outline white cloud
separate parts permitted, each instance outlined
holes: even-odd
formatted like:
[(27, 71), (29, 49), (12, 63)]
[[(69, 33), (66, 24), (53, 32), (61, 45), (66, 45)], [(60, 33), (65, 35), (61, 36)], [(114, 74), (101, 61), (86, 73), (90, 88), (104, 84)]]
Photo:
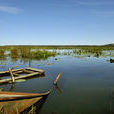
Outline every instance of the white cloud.
[(22, 11), (21, 9), (14, 7), (4, 6), (0, 6), (0, 12), (3, 11), (1, 12), (13, 13), (11, 14), (16, 14)]

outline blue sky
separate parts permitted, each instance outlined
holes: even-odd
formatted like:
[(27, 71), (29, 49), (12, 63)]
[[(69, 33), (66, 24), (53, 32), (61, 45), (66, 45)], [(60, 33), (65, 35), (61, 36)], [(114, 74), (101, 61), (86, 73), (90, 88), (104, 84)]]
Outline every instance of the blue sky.
[(0, 45), (54, 45), (84, 45), (82, 44), (89, 45), (98, 45), (103, 44), (114, 43), (114, 0), (0, 0)]

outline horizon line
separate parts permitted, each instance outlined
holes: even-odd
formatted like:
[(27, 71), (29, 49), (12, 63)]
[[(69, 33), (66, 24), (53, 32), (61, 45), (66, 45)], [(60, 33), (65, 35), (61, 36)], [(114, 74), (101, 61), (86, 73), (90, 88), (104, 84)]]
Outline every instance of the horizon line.
[(87, 44), (81, 45), (31, 45), (33, 44), (26, 45), (28, 44), (22, 45), (23, 44), (17, 45), (18, 44), (12, 45), (0, 45), (1, 46), (43, 46), (41, 47), (46, 46), (101, 46), (114, 45), (114, 43), (110, 43), (112, 44), (103, 44), (99, 45), (101, 44), (91, 45), (85, 45)]

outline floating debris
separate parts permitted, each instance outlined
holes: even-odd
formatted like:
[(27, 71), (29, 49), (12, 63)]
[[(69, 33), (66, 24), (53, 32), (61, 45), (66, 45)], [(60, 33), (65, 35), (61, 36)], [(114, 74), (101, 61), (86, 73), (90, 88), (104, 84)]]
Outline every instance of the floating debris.
[(56, 57), (55, 60), (58, 60)]
[(16, 82), (25, 82), (27, 80), (23, 79), (19, 79), (21, 80), (16, 80)]
[(0, 80), (1, 85), (3, 83), (7, 83), (12, 81), (14, 84), (15, 80), (24, 79), (36, 76), (40, 76), (44, 75), (45, 71), (40, 69), (32, 68), (28, 67), (28, 68), (21, 69), (11, 70), (10, 68), (10, 72), (8, 71), (2, 71), (0, 72), (0, 76), (3, 77), (11, 75), (11, 78), (3, 79)]
[(110, 63), (114, 63), (114, 59), (110, 59)]
[(46, 65), (51, 65), (55, 63), (53, 63), (46, 63)]

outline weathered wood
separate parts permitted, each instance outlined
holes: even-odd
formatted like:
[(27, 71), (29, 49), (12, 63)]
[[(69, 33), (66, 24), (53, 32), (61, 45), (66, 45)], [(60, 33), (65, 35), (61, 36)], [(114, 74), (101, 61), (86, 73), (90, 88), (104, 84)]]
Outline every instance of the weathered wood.
[[(19, 73), (23, 73), (25, 71), (28, 73), (38, 72), (44, 74), (46, 72), (44, 70), (33, 68), (27, 67), (29, 68), (20, 69), (12, 70), (12, 72), (18, 74)], [(1, 77), (5, 75), (7, 76), (10, 75), (9, 71), (0, 71), (0, 75)]]
[(56, 80), (54, 81), (54, 85), (56, 85), (61, 75), (61, 73), (58, 73)]
[(15, 73), (12, 74), (15, 76), (19, 76), (19, 74)]
[(19, 73), (23, 73), (25, 71), (21, 70), (19, 71), (14, 71), (12, 72), (18, 74)]
[[(0, 71), (0, 76), (4, 76), (6, 73), (7, 75), (10, 74), (9, 71)], [(17, 70), (12, 70), (12, 72), (22, 71), (22, 69), (15, 69)]]
[(32, 108), (35, 103), (40, 102), (41, 99), (42, 101), (43, 97), (35, 97), (37, 98), (27, 99), (19, 100), (9, 101), (11, 102), (7, 101), (0, 102), (0, 114), (22, 114), (20, 113), (25, 114), (27, 113), (23, 113), (23, 111), (31, 107)]
[(33, 68), (30, 67), (26, 68), (26, 70), (30, 70), (43, 73), (46, 72), (44, 70)]
[[(21, 75), (17, 77), (15, 77), (15, 80), (22, 79), (30, 78), (31, 77), (37, 75), (41, 75), (41, 73), (37, 72), (34, 73), (25, 75)], [(10, 78), (6, 79), (0, 80), (0, 84), (5, 83), (7, 83), (13, 79)]]
[[(18, 114), (22, 113), (27, 109), (31, 107), (32, 109), (32, 105), (33, 107), (34, 103), (38, 103), (38, 101), (41, 101), (39, 103), (42, 102), (40, 103), (44, 103), (46, 99), (50, 92), (50, 91), (43, 93), (38, 93), (40, 94), (41, 96), (38, 95), (38, 98), (37, 96), (32, 98), (20, 99), (15, 99), (17, 98), (10, 100), (12, 99), (8, 100), (4, 100), (2, 101), (1, 99), (0, 104), (0, 113), (9, 114)], [(31, 95), (35, 94), (36, 95), (37, 93), (25, 93), (11, 92), (5, 92), (0, 94), (5, 94), (9, 95), (7, 94), (16, 95)], [(37, 105), (40, 107), (41, 105), (42, 104)]]
[(23, 96), (30, 95), (41, 95), (42, 96), (48, 94), (46, 93), (50, 93), (50, 91), (48, 91), (44, 93), (32, 93), (20, 92), (14, 92), (4, 91), (0, 91), (0, 98), (2, 94), (3, 95), (11, 96), (9, 95), (13, 96), (11, 95), (17, 96), (15, 95), (19, 96), (23, 95), (21, 96), (25, 95)]
[[(7, 83), (12, 80), (12, 82), (15, 82), (15, 80), (28, 78), (38, 75), (36, 76), (41, 75), (43, 75), (45, 71), (40, 69), (32, 68), (24, 68), (26, 69), (21, 69), (13, 70), (9, 69), (9, 71), (6, 71), (2, 72), (4, 71), (0, 72), (0, 73), (2, 76), (6, 76), (11, 75), (11, 78), (3, 79), (0, 80), (0, 84), (5, 83)], [(24, 73), (27, 75), (20, 75)], [(4, 75), (7, 74), (9, 75)], [(29, 74), (26, 74), (27, 73)], [(14, 77), (15, 76), (17, 77)]]
[(26, 93), (12, 92), (7, 92), (3, 91), (5, 92), (0, 92), (0, 101), (9, 101), (13, 100), (26, 99), (38, 97), (42, 97), (47, 95), (51, 92), (50, 91), (43, 93)]
[(9, 67), (9, 70), (11, 77), (13, 83), (15, 83), (15, 78), (13, 74), (11, 69)]
[(25, 69), (23, 71), (26, 73), (34, 73), (34, 71), (29, 71)]

